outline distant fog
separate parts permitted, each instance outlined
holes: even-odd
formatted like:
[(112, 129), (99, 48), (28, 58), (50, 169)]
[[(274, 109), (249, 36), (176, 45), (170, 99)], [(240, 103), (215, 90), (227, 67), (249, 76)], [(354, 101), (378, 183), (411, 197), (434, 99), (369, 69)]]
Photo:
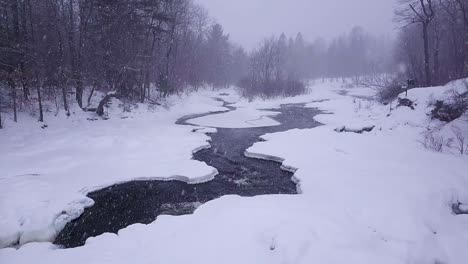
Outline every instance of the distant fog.
[(248, 50), (254, 47), (265, 37), (272, 35), (278, 35), (282, 33), (293, 36), (300, 31), (306, 40), (312, 41), (320, 37), (329, 40), (350, 31), (355, 26), (360, 26), (374, 35), (380, 35), (393, 36), (395, 27), (392, 22), (395, 0), (265, 0), (238, 0), (234, 1), (212, 0), (194, 0), (198, 3), (206, 7), (211, 15), (220, 23), (231, 36), (231, 40), (240, 44)]

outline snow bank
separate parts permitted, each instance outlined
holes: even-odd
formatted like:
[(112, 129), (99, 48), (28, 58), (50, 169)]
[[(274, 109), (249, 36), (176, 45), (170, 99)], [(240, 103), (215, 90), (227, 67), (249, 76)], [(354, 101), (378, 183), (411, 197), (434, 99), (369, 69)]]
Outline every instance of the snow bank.
[(258, 127), (275, 126), (280, 124), (270, 117), (278, 113), (273, 112), (269, 111), (265, 111), (249, 108), (239, 108), (233, 111), (221, 114), (215, 115), (211, 115), (199, 118), (194, 119), (187, 121), (191, 124), (210, 127), (225, 128), (239, 128)]
[[(316, 118), (327, 126), (306, 130), (296, 130), (264, 136), (265, 142), (260, 142), (247, 150), (250, 156), (267, 154), (271, 156), (285, 157), (284, 166), (299, 168), (295, 176), (300, 180), (304, 199), (310, 201), (322, 201), (335, 210), (325, 213), (335, 219), (347, 219), (354, 224), (369, 229), (360, 231), (358, 235), (373, 243), (358, 246), (360, 241), (355, 235), (358, 228), (352, 225), (336, 239), (344, 242), (356, 251), (366, 251), (367, 258), (356, 261), (348, 260), (347, 263), (463, 263), (468, 259), (468, 253), (460, 246), (468, 242), (468, 216), (455, 216), (451, 210), (451, 204), (458, 202), (466, 203), (468, 198), (468, 158), (432, 152), (424, 148), (420, 142), (424, 132), (429, 128), (442, 125), (445, 129), (449, 125), (430, 120), (427, 114), (429, 102), (446, 99), (452, 89), (460, 89), (455, 84), (450, 84), (444, 87), (423, 88), (410, 91), (409, 98), (417, 103), (415, 111), (404, 107), (393, 110), (366, 100), (361, 101), (345, 96), (329, 101), (309, 104), (335, 114), (320, 115)], [(336, 133), (336, 127), (374, 127), (379, 128), (361, 135), (353, 133)], [(379, 261), (372, 260), (375, 245), (386, 244)], [(319, 261), (327, 263), (335, 263), (332, 258), (318, 259), (308, 258), (310, 262)], [(311, 221), (318, 221), (317, 225), (322, 225), (321, 216), (313, 216)], [(462, 118), (455, 123), (467, 122)], [(310, 211), (317, 211), (314, 206)], [(337, 250), (334, 255), (341, 254)], [(332, 247), (327, 250), (335, 251)]]

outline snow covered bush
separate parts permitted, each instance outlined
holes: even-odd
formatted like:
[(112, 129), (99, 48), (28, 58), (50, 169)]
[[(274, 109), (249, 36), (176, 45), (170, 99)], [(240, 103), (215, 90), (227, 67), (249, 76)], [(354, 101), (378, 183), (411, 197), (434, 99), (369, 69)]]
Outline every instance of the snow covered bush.
[(397, 107), (408, 107), (413, 110), (415, 110), (415, 103), (411, 100), (407, 98), (398, 98), (398, 102)]
[(240, 82), (239, 86), (242, 90), (242, 94), (244, 97), (251, 98), (259, 97), (264, 98), (280, 97), (281, 96), (289, 97), (298, 95), (306, 93), (306, 87), (304, 83), (300, 81), (291, 79), (282, 80), (258, 81), (253, 80), (246, 78)]
[(375, 73), (359, 78), (355, 78), (353, 81), (354, 85), (358, 87), (365, 87), (373, 89), (376, 91), (376, 96), (377, 101), (383, 104), (388, 104), (395, 100), (398, 96), (403, 90), (399, 80), (401, 77), (396, 76), (393, 74), (386, 74)]
[(393, 80), (392, 80), (385, 85), (377, 88), (377, 92), (376, 95), (377, 99), (380, 103), (387, 104), (391, 103), (394, 99), (395, 100), (402, 91), (402, 87), (397, 81)]
[(461, 117), (468, 109), (468, 92), (460, 93), (454, 90), (452, 90), (450, 97), (446, 100), (437, 100), (430, 104), (435, 108), (431, 112), (432, 119), (437, 119), (446, 122), (450, 122)]

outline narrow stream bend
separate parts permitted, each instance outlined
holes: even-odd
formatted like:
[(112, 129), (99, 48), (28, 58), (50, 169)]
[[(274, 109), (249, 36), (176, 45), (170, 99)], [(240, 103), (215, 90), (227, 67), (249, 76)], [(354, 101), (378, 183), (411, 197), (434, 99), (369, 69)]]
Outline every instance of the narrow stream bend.
[[(312, 118), (320, 111), (310, 108), (305, 108), (303, 104), (284, 105), (279, 109), (271, 109), (271, 111), (280, 112), (274, 119), (280, 122), (280, 126), (251, 128), (217, 128), (218, 132), (208, 134), (211, 138), (211, 148), (202, 150), (194, 154), (194, 159), (205, 163), (217, 169), (219, 173), (214, 180), (205, 183), (193, 184), (175, 180), (169, 181), (134, 181), (116, 185), (90, 193), (87, 196), (95, 201), (94, 206), (87, 208), (79, 218), (67, 224), (53, 243), (68, 248), (83, 246), (87, 238), (98, 236), (104, 233), (116, 233), (127, 226), (137, 223), (148, 224), (154, 221), (158, 215), (183, 215), (193, 213), (198, 206), (209, 201), (225, 195), (238, 195), (248, 197), (269, 194), (297, 194), (297, 187), (293, 179), (293, 173), (281, 169), (281, 164), (277, 162), (250, 158), (244, 155), (245, 150), (260, 140), (261, 135), (295, 129), (312, 128), (321, 125)], [(236, 108), (224, 103), (227, 111), (195, 115), (181, 118), (176, 122), (180, 125), (189, 125), (188, 120), (200, 117), (234, 111)]]

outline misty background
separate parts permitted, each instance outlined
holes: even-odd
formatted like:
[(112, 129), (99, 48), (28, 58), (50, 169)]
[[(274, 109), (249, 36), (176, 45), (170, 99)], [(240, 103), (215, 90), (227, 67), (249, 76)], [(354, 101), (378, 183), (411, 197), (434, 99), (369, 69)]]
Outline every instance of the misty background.
[(312, 41), (318, 38), (322, 38), (328, 41), (340, 35), (347, 33), (355, 26), (363, 27), (368, 32), (378, 36), (395, 37), (397, 27), (393, 22), (395, 0), (329, 0), (325, 1), (317, 0), (244, 0), (231, 1), (209, 0), (195, 0), (208, 9), (211, 16), (229, 32), (232, 40), (250, 50), (254, 48), (265, 36), (285, 34), (294, 35), (301, 31), (307, 41)]

